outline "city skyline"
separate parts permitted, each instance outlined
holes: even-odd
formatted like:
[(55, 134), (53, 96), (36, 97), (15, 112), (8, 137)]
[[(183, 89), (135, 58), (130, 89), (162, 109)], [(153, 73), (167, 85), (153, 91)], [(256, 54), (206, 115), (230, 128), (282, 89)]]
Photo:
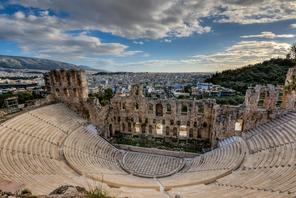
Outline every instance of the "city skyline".
[(80, 65), (86, 65), (94, 68), (112, 71), (151, 72), (211, 72), (234, 68), (263, 61), (275, 57), (285, 57), (291, 44), (296, 42), (296, 4), (293, 0), (276, 1), (231, 0), (207, 1), (183, 1), (179, 0), (171, 1), (132, 0), (118, 1), (88, 1), (75, 0), (70, 2), (62, 0), (41, 1), (27, 0), (2, 0), (0, 4), (0, 54), (52, 59)]

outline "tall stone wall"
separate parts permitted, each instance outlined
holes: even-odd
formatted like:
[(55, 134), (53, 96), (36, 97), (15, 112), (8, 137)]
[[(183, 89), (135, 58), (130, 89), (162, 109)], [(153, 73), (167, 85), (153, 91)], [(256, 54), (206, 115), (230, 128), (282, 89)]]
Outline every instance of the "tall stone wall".
[(137, 85), (133, 85), (130, 95), (122, 96), (117, 95), (112, 98), (110, 106), (110, 110), (108, 119), (108, 136), (112, 136), (117, 132), (119, 132), (136, 135), (147, 135), (155, 137), (162, 137), (180, 139), (198, 139), (209, 140), (212, 123), (213, 108), (215, 105), (215, 101), (210, 99), (206, 100), (189, 100), (163, 99), (155, 100), (144, 97), (142, 87)]
[(284, 93), (285, 97), (283, 99), (283, 107), (287, 109), (292, 109), (296, 110), (296, 67), (292, 68), (290, 68), (287, 74), (287, 75), (284, 88)]
[(289, 111), (296, 111), (296, 67), (289, 69), (287, 75), (285, 85), (283, 86), (265, 85), (267, 86), (257, 85), (254, 87), (250, 87), (246, 92), (244, 104), (239, 106), (217, 106), (214, 117), (215, 119), (213, 124), (212, 137), (211, 141), (213, 145), (220, 139), (235, 135), (240, 135), (244, 132), (269, 121)]
[(144, 97), (143, 92), (143, 87), (140, 85), (133, 85), (130, 93), (124, 96), (120, 95), (115, 95), (111, 100), (109, 105), (102, 107), (99, 103), (97, 98), (89, 98), (85, 71), (78, 70), (54, 70), (45, 75), (45, 82), (49, 92), (54, 100), (63, 102), (101, 129), (102, 135), (108, 138), (113, 136), (117, 133), (122, 133), (134, 135), (151, 136), (157, 138), (169, 138), (173, 140), (197, 140), (208, 141), (214, 146), (218, 140), (235, 135), (240, 135), (244, 132), (270, 120), (288, 111), (296, 110), (296, 67), (288, 70), (286, 81), (284, 86), (265, 85), (267, 86), (258, 85), (249, 88), (246, 93), (244, 104), (237, 106), (224, 105), (220, 106), (213, 99), (195, 100), (171, 99), (160, 99), (156, 100)]
[(62, 69), (60, 70), (53, 70), (46, 74), (45, 80), (45, 84), (48, 90), (51, 94), (56, 100), (63, 101), (71, 103), (77, 103), (82, 102), (87, 100), (88, 96), (88, 88), (87, 81), (85, 73), (85, 71), (72, 69), (73, 70), (66, 70)]

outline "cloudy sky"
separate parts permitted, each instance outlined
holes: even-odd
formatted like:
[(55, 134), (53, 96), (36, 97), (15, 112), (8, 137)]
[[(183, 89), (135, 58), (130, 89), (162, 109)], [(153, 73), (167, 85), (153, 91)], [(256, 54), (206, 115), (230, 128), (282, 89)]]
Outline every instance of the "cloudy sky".
[(174, 0), (0, 0), (0, 54), (26, 56), (53, 59), (111, 71), (192, 72), (219, 71), (262, 61), (274, 57), (284, 57), (292, 43), (296, 42), (296, 0)]

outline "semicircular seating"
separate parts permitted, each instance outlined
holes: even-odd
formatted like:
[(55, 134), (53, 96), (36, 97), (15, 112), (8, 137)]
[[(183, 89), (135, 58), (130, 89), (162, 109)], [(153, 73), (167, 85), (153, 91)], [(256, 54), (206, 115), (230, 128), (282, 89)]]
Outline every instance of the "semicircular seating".
[[(162, 197), (179, 195), (183, 197), (290, 197), (296, 196), (296, 177), (295, 173), (296, 161), (296, 113), (290, 113), (280, 118), (249, 131), (243, 134), (243, 138), (237, 137), (221, 142), (218, 148), (199, 156), (191, 158), (179, 158), (147, 153), (126, 151), (118, 149), (92, 131), (86, 121), (62, 104), (55, 104), (36, 109), (17, 116), (5, 122), (0, 125), (0, 180), (11, 181), (22, 184), (36, 194), (47, 194), (57, 187), (64, 184), (80, 185), (87, 188), (91, 186), (101, 186), (110, 194), (117, 197)], [(150, 176), (155, 178), (145, 178), (137, 176)]]

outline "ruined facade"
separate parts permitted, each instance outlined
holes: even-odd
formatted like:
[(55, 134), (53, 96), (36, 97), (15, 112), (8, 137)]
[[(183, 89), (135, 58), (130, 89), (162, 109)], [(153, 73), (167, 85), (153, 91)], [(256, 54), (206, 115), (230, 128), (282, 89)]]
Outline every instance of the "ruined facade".
[(200, 139), (209, 140), (211, 135), (210, 131), (213, 118), (213, 111), (215, 104), (215, 100), (187, 100), (165, 99), (154, 100), (149, 98), (145, 98), (143, 94), (142, 87), (138, 85), (134, 85), (130, 94), (126, 96), (114, 96), (111, 100), (109, 116), (107, 120), (108, 124), (108, 136), (111, 136), (118, 132), (136, 135), (143, 135), (161, 138), (172, 138), (180, 140), (193, 139)]
[(290, 68), (287, 74), (286, 79), (285, 85), (281, 86), (268, 85), (264, 86), (260, 85), (256, 85), (255, 87), (251, 87), (246, 91), (244, 104), (239, 106), (220, 106), (216, 108), (215, 115), (215, 119), (213, 125), (212, 133), (213, 133), (211, 142), (214, 144), (218, 139), (222, 139), (231, 136), (236, 135), (240, 135), (244, 132), (279, 116), (289, 111), (296, 111), (296, 67), (293, 68)]
[(88, 98), (86, 74), (82, 71), (72, 70), (55, 70), (50, 72), (45, 77), (47, 85), (52, 97), (56, 100), (66, 103), (71, 108), (78, 112), (101, 129), (102, 135), (108, 138), (113, 136), (117, 133), (131, 134), (133, 136), (139, 136), (159, 138), (166, 138), (177, 141), (182, 140), (197, 140), (208, 141), (213, 145), (220, 139), (235, 135), (240, 135), (245, 131), (253, 128), (274, 118), (279, 116), (287, 111), (296, 110), (296, 68), (292, 68), (288, 71), (285, 85), (281, 86), (268, 85), (266, 86), (258, 85), (247, 90), (244, 104), (236, 106), (225, 105), (221, 106), (211, 99), (198, 100), (168, 99), (160, 99), (156, 100), (144, 97), (143, 92), (143, 87), (140, 85), (133, 85), (129, 94), (125, 95), (115, 95), (108, 106), (101, 107), (96, 98)]
[(56, 100), (65, 101), (77, 102), (86, 101), (88, 98), (88, 86), (85, 71), (72, 69), (73, 70), (66, 70), (63, 69), (59, 70), (53, 70), (46, 74), (45, 77), (45, 85), (47, 89)]

